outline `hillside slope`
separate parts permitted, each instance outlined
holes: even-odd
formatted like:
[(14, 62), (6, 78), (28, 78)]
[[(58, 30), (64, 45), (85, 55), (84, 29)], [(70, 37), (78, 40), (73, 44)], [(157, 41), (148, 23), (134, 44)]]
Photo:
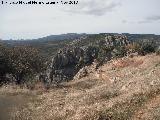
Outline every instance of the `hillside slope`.
[(125, 120), (129, 119), (138, 120), (160, 120), (160, 56), (156, 56), (155, 54), (143, 56), (135, 56), (132, 58), (120, 58), (116, 60), (115, 59), (105, 64), (97, 70), (93, 69), (95, 65), (88, 66), (83, 76), (77, 75), (83, 73), (78, 73), (75, 77), (75, 79), (67, 83), (64, 83), (46, 92), (41, 91), (36, 94), (36, 99), (28, 103), (26, 107), (12, 112), (12, 118), (17, 119), (49, 120)]

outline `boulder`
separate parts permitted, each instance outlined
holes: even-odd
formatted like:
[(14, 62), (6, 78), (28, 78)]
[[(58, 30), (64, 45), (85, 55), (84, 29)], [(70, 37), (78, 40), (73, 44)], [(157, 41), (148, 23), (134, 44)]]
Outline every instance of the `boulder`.
[(85, 67), (83, 67), (83, 68), (79, 70), (79, 71), (74, 77), (74, 79), (80, 79), (87, 76), (88, 74), (87, 68)]

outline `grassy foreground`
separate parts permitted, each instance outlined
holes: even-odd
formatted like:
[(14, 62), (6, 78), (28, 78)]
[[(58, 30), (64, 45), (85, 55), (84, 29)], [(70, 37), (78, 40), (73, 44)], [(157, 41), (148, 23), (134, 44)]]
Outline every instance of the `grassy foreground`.
[(12, 120), (159, 120), (160, 118), (160, 56), (156, 56), (154, 53), (150, 55), (142, 56), (136, 56), (132, 58), (123, 58), (111, 61), (105, 64), (97, 70), (93, 69), (94, 65), (88, 66), (88, 75), (80, 79), (75, 79), (67, 83), (62, 84), (49, 90), (44, 90), (43, 86), (39, 86), (37, 90), (32, 91), (13, 86), (9, 86), (0, 88), (0, 119), (3, 120), (11, 119)]

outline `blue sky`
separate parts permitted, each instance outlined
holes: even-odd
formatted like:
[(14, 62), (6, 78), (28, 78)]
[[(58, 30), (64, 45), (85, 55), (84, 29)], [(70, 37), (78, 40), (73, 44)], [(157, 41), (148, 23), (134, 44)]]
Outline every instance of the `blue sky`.
[[(149, 33), (160, 34), (160, 0), (77, 0), (80, 2), (76, 5), (59, 5), (61, 4), (55, 5), (4, 5), (0, 4), (0, 39), (28, 39), (37, 38), (49, 35), (57, 34), (70, 33), (95, 33), (108, 32), (125, 33), (123, 32), (132, 33)], [(8, 0), (6, 1), (12, 1)], [(44, 0), (42, 1), (48, 1)], [(60, 1), (56, 0), (54, 1)], [(16, 0), (11, 0), (14, 1)], [(28, 0), (23, 0), (26, 1)], [(52, 0), (47, 0), (50, 1)], [(66, 1), (68, 0), (63, 0)]]

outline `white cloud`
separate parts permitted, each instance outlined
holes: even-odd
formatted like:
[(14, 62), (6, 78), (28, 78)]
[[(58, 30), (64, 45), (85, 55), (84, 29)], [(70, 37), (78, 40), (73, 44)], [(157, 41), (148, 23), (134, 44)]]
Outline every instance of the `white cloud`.
[(130, 24), (134, 24), (132, 23), (137, 24), (137, 23), (140, 24), (146, 24), (155, 22), (159, 22), (160, 20), (160, 15), (152, 15), (148, 17), (143, 18), (145, 19), (138, 20), (132, 21), (134, 20), (122, 20), (122, 23), (126, 24), (126, 23)]
[(160, 20), (160, 15), (152, 15), (150, 16), (145, 18), (145, 19), (137, 22), (140, 24), (146, 23), (159, 22)]
[(159, 21), (160, 19), (160, 15), (155, 15), (153, 16), (147, 17), (146, 20), (151, 21)]
[[(77, 0), (80, 2), (76, 5), (18, 5), (0, 5), (0, 37), (4, 39), (10, 39), (10, 38), (14, 39), (37, 38), (53, 34), (58, 34), (71, 32), (84, 33), (84, 32), (89, 33), (112, 32), (117, 32), (146, 33), (153, 33), (160, 34), (160, 15), (158, 15), (158, 11), (160, 11), (160, 7), (159, 6), (160, 0), (101, 0)], [(44, 0), (45, 1), (55, 1), (53, 0)], [(63, 1), (67, 1), (69, 0), (61, 0)], [(56, 1), (62, 1), (60, 0), (55, 0)], [(29, 1), (25, 0), (23, 1)], [(12, 0), (7, 0), (10, 1)]]
[(65, 12), (68, 12), (74, 14), (72, 13), (85, 14), (99, 16), (101, 16), (107, 13), (108, 12), (109, 12), (113, 11), (116, 7), (120, 6), (120, 0), (79, 0), (79, 3), (75, 6), (70, 6), (64, 9)]

